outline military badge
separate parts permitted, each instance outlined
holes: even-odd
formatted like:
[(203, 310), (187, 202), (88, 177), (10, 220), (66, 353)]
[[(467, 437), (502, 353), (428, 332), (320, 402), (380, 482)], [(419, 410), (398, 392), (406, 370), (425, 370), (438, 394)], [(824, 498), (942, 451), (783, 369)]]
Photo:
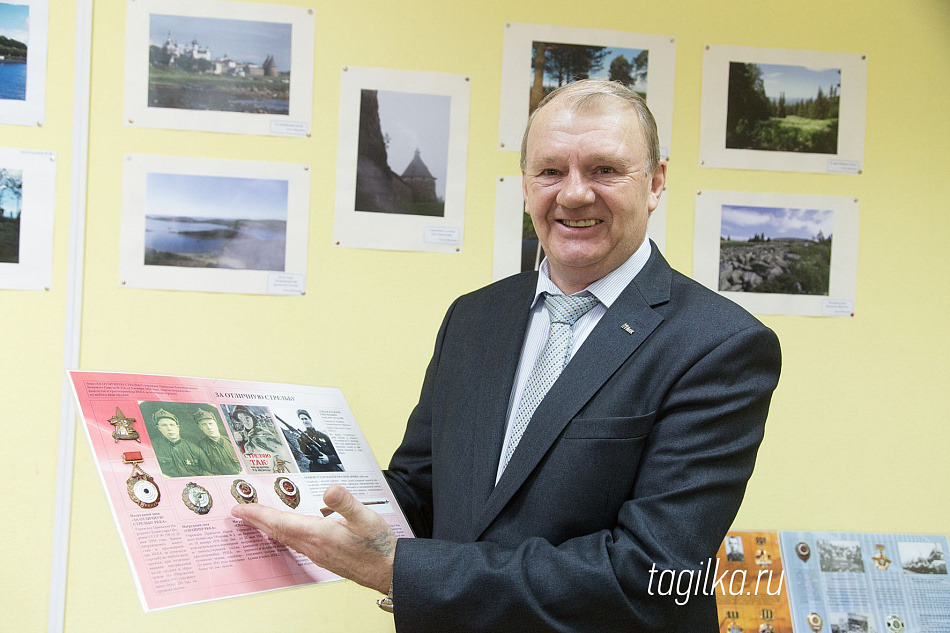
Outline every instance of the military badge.
[(801, 542), (796, 545), (795, 550), (798, 556), (802, 561), (807, 563), (810, 557), (811, 552), (808, 544), (804, 542)]
[(124, 463), (132, 464), (133, 468), (130, 476), (127, 480), (127, 491), (131, 500), (144, 509), (156, 508), (160, 501), (160, 491), (153, 478), (138, 466), (143, 460), (141, 452), (127, 452), (122, 454)]
[(886, 546), (882, 544), (877, 544), (875, 547), (877, 551), (871, 558), (873, 563), (878, 570), (887, 570), (891, 561), (884, 552)]
[(300, 499), (300, 495), (298, 487), (288, 478), (284, 477), (280, 477), (275, 481), (274, 488), (281, 501), (291, 508), (295, 508), (299, 505)]
[(814, 612), (812, 612), (807, 615), (806, 620), (808, 625), (814, 633), (818, 633), (821, 631), (823, 624), (823, 620), (820, 615)]
[(211, 510), (213, 503), (212, 497), (207, 489), (193, 482), (189, 482), (183, 490), (182, 497), (184, 504), (191, 510), (197, 514), (202, 515), (207, 514)]
[(886, 619), (885, 623), (887, 631), (890, 633), (904, 633), (906, 629), (905, 625), (901, 618), (896, 615), (889, 615)]
[(257, 494), (255, 488), (245, 480), (241, 479), (237, 479), (233, 481), (231, 488), (231, 494), (239, 504), (257, 503)]
[(112, 436), (116, 443), (121, 440), (134, 440), (140, 443), (139, 434), (132, 426), (135, 421), (135, 418), (127, 418), (117, 406), (115, 416), (109, 419), (109, 423), (115, 427)]
[(755, 563), (760, 566), (767, 566), (772, 564), (772, 558), (770, 553), (764, 548), (767, 541), (766, 537), (756, 537), (756, 541), (758, 548), (755, 552)]

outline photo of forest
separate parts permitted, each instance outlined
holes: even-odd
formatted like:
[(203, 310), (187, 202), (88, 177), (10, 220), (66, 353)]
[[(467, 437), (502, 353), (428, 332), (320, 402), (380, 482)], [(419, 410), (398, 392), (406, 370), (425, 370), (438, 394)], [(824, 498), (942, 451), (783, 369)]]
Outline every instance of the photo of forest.
[(622, 83), (645, 99), (647, 92), (648, 50), (550, 42), (532, 41), (532, 52), (530, 84), (529, 114), (535, 110), (538, 104), (548, 93), (565, 84), (587, 78), (603, 78)]
[(841, 70), (833, 68), (826, 69), (784, 65), (729, 62), (728, 101), (726, 124), (726, 148), (825, 154), (836, 154), (838, 150), (838, 137)]

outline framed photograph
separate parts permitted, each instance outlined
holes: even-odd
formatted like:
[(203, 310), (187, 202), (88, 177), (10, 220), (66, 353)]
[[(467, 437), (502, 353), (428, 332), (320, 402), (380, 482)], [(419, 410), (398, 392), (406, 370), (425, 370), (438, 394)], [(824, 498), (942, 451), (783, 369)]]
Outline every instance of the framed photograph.
[(863, 164), (867, 83), (867, 56), (857, 54), (726, 46), (707, 46), (704, 53), (700, 151), (700, 166), (764, 170), (860, 174)]
[(265, 135), (304, 136), (310, 133), (313, 94), (314, 10), (302, 7), (208, 0), (193, 3), (187, 0), (139, 0), (127, 3), (126, 54), (124, 107), (127, 126)]
[(0, 5), (0, 124), (43, 126), (45, 116), (48, 0), (1, 0)]
[(0, 148), (0, 289), (49, 290), (52, 280), (52, 271), (56, 157), (54, 152)]
[(499, 134), (499, 149), (519, 151), (527, 118), (544, 96), (559, 86), (582, 78), (602, 78), (620, 81), (645, 98), (657, 122), (662, 156), (668, 157), (671, 134), (675, 59), (675, 37), (626, 32), (516, 23), (505, 23)]
[(693, 277), (702, 284), (726, 296), (753, 313), (816, 316), (853, 316), (856, 287), (858, 240), (858, 199), (847, 197), (718, 191), (703, 190), (696, 193)]
[(334, 244), (341, 247), (436, 252), (460, 252), (463, 232), (470, 89), (468, 76), (371, 68), (346, 67), (341, 72), (340, 109), (334, 235)]
[[(524, 201), (521, 175), (515, 176), (499, 176), (496, 181), (495, 219), (492, 280), (496, 281), (518, 273), (530, 270), (537, 270), (544, 257), (544, 253), (533, 227), (530, 217), (524, 212)], [(659, 204), (650, 217), (647, 231), (648, 237), (656, 243), (661, 252), (665, 252), (667, 199), (668, 191), (664, 191)]]
[(129, 287), (240, 293), (301, 295), (305, 292), (310, 179), (308, 165), (144, 155), (126, 155), (123, 173), (120, 284)]

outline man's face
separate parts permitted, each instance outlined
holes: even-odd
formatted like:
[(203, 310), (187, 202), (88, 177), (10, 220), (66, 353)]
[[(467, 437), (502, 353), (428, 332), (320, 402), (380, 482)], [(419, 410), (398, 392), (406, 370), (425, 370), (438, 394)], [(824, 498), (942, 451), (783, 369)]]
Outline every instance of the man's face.
[(213, 440), (219, 439), (220, 433), (216, 421), (210, 418), (202, 418), (197, 423), (200, 430), (208, 437)]
[(633, 107), (614, 97), (600, 103), (589, 104), (576, 112), (557, 98), (537, 113), (528, 136), (523, 186), (526, 208), (549, 262), (552, 280), (565, 293), (577, 292), (620, 266), (641, 244), (645, 236), (649, 215), (656, 207), (665, 182), (666, 164), (663, 160), (652, 175), (645, 171), (648, 154), (638, 117)]
[(308, 428), (312, 428), (313, 427), (311, 418), (306, 414), (300, 413), (298, 417), (304, 425)]
[(177, 442), (180, 438), (180, 433), (178, 423), (169, 418), (160, 418), (157, 422), (158, 429), (163, 436), (171, 442)]

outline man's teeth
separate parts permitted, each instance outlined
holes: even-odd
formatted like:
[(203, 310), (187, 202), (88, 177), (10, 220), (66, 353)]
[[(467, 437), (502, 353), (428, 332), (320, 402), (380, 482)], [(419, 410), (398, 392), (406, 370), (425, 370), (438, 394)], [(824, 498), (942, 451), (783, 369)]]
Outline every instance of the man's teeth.
[(569, 227), (574, 228), (590, 227), (598, 223), (598, 221), (593, 219), (588, 219), (586, 220), (562, 220), (563, 224)]

